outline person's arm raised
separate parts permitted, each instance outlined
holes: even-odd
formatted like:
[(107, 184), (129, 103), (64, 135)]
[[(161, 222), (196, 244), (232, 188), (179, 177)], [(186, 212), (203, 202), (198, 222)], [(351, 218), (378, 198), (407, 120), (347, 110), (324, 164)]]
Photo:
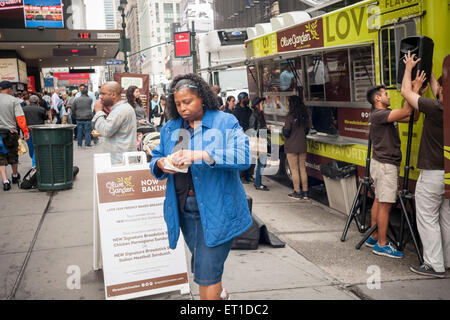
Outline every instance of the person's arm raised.
[(403, 62), (405, 63), (405, 71), (402, 83), (401, 93), (408, 103), (410, 107), (414, 108), (414, 109), (418, 110), (418, 103), (420, 96), (419, 94), (414, 92), (413, 90), (411, 77), (412, 71), (417, 64), (421, 61), (421, 59), (413, 60), (416, 56), (415, 54), (411, 55), (411, 54), (408, 50), (408, 54), (404, 58)]

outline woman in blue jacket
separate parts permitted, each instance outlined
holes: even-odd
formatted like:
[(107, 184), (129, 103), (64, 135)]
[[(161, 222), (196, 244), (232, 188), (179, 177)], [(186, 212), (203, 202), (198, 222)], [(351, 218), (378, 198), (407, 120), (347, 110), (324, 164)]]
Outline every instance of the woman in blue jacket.
[[(172, 82), (166, 108), (170, 119), (161, 130), (160, 143), (153, 151), (150, 166), (152, 174), (159, 180), (167, 179), (166, 196), (164, 204), (164, 217), (168, 228), (170, 248), (175, 249), (178, 241), (180, 229), (192, 254), (191, 266), (195, 282), (199, 285), (200, 299), (223, 299), (227, 297), (226, 291), (222, 288), (222, 277), (224, 264), (231, 248), (233, 238), (244, 232), (253, 224), (247, 203), (245, 191), (239, 177), (239, 171), (249, 168), (251, 161), (248, 138), (233, 115), (219, 111), (216, 98), (209, 85), (196, 73), (176, 77)], [(185, 173), (177, 171), (184, 168)]]

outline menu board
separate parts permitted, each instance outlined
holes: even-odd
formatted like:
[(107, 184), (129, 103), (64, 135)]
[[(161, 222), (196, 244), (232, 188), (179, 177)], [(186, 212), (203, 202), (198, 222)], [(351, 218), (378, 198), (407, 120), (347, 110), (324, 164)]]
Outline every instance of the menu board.
[(166, 182), (156, 180), (150, 173), (147, 162), (140, 166), (115, 166), (103, 170), (101, 165), (103, 154), (95, 155), (95, 203), (98, 221), (98, 227), (94, 233), (94, 244), (95, 252), (99, 250), (95, 237), (99, 232), (105, 287), (106, 299), (128, 299), (171, 291), (179, 290), (183, 293), (189, 293), (189, 288), (186, 259), (183, 236), (180, 235), (177, 248), (173, 250), (169, 248), (168, 233), (163, 214), (163, 205), (165, 196)]

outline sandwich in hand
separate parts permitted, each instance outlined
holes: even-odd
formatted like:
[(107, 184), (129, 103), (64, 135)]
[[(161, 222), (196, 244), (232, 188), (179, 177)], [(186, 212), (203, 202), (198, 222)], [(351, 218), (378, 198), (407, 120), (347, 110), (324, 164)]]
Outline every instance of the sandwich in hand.
[(166, 157), (164, 163), (164, 167), (165, 169), (177, 172), (186, 173), (188, 172), (188, 167), (189, 169), (190, 164), (184, 164), (183, 166), (179, 167), (175, 166), (172, 157), (174, 155), (170, 155)]

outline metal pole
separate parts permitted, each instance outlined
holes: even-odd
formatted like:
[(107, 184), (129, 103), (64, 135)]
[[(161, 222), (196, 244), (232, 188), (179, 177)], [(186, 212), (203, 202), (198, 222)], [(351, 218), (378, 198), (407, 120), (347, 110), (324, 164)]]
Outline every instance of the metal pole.
[(125, 18), (125, 14), (124, 12), (125, 10), (126, 9), (121, 6), (121, 13), (122, 21), (123, 37), (122, 35), (123, 43), (124, 47), (122, 53), (123, 51), (124, 57), (124, 67), (125, 73), (129, 73), (128, 62), (127, 54), (125, 46), (126, 36), (126, 27)]
[(196, 43), (195, 36), (196, 38), (195, 25), (195, 21), (192, 21), (191, 40), (191, 51), (193, 62), (193, 73), (196, 73), (197, 71), (197, 58), (196, 47)]

